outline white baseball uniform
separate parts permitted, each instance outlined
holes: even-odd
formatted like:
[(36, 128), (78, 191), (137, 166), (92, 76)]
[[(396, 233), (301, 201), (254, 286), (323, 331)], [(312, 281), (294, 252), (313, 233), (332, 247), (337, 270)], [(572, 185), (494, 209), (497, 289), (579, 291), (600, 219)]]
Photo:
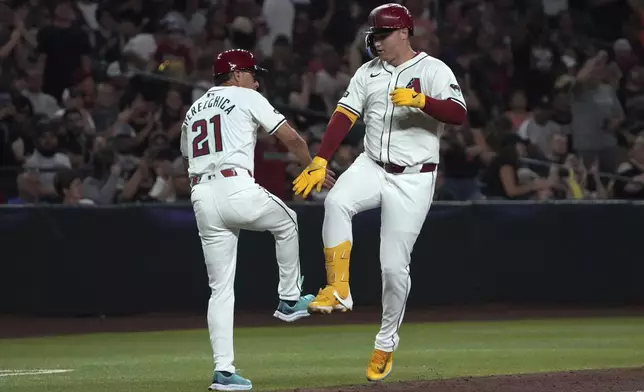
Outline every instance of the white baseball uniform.
[[(399, 339), (398, 333), (404, 314), (406, 301), (411, 288), (410, 263), (412, 249), (430, 208), (435, 188), (436, 172), (430, 168), (439, 164), (439, 143), (444, 124), (415, 108), (392, 105), (389, 94), (396, 87), (406, 87), (436, 99), (451, 99), (467, 108), (452, 70), (441, 61), (420, 51), (415, 57), (396, 67), (376, 58), (364, 64), (356, 71), (344, 96), (339, 100), (338, 105), (363, 118), (365, 124), (364, 151), (338, 180), (325, 199), (325, 217), (323, 227), (324, 248), (332, 248), (346, 241), (353, 242), (351, 221), (353, 216), (362, 211), (381, 207), (381, 233), (380, 256), (383, 288), (382, 299), (383, 311), (381, 327), (375, 341), (375, 348), (388, 352), (396, 351)], [(401, 174), (388, 173), (382, 166), (389, 164), (405, 167)]]
[(296, 213), (288, 207), (278, 198), (256, 183), (252, 175), (254, 168), (254, 153), (258, 126), (262, 127), (270, 134), (274, 133), (286, 120), (262, 95), (252, 89), (230, 86), (218, 86), (210, 89), (189, 108), (182, 127), (181, 144), (182, 155), (189, 161), (188, 172), (192, 183), (191, 197), (201, 240), (212, 293), (209, 302), (207, 319), (215, 364), (215, 371), (235, 372), (233, 345), (234, 281), (236, 268), (238, 236), (241, 229), (257, 231), (271, 231), (276, 241), (276, 254), (279, 270), (278, 294), (280, 299), (290, 301), (299, 300), (301, 292), (298, 229)]

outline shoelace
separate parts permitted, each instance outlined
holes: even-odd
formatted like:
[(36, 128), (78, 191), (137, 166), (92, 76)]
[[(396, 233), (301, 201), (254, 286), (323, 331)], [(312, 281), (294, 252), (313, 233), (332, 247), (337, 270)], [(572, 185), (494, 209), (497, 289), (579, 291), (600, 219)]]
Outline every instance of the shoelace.
[(374, 361), (377, 365), (377, 369), (380, 373), (384, 372), (386, 366), (386, 362), (388, 357), (387, 353), (382, 352), (380, 351), (376, 351), (374, 355)]
[(332, 300), (336, 297), (333, 296), (333, 294), (335, 290), (332, 286), (328, 286), (323, 289), (320, 289), (318, 295), (323, 297), (327, 300)]

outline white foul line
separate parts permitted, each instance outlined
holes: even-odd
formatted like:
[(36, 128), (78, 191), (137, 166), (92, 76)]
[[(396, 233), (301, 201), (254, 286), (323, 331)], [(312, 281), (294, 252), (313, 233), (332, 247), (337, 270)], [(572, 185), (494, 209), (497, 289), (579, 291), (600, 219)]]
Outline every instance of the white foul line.
[(0, 377), (32, 375), (54, 374), (70, 372), (75, 369), (27, 369), (23, 370), (13, 369), (0, 369)]

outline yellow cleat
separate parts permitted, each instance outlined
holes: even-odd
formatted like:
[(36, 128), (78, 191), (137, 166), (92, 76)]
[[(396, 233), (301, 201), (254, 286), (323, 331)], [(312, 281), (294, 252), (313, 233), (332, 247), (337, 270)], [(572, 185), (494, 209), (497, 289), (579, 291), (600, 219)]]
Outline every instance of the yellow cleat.
[(348, 310), (352, 310), (353, 302), (350, 291), (349, 292), (346, 298), (342, 298), (335, 287), (331, 285), (327, 285), (324, 289), (321, 289), (313, 301), (309, 303), (308, 310), (312, 312), (328, 314), (336, 310), (344, 312)]
[(368, 365), (366, 374), (368, 380), (374, 382), (383, 380), (384, 378), (388, 376), (392, 369), (393, 356), (393, 352), (386, 352), (378, 349), (374, 349), (370, 360)]

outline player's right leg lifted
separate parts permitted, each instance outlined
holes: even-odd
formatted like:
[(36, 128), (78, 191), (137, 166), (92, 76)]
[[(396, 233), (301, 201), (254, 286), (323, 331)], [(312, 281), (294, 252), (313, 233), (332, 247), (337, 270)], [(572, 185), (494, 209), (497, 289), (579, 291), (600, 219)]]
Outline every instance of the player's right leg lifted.
[(334, 247), (324, 249), (325, 262), (325, 266), (327, 274), (327, 286), (321, 289), (315, 298), (308, 307), (311, 312), (330, 313), (335, 310), (345, 312), (353, 309), (353, 301), (349, 286), (349, 270), (351, 247), (351, 242), (345, 241)]

